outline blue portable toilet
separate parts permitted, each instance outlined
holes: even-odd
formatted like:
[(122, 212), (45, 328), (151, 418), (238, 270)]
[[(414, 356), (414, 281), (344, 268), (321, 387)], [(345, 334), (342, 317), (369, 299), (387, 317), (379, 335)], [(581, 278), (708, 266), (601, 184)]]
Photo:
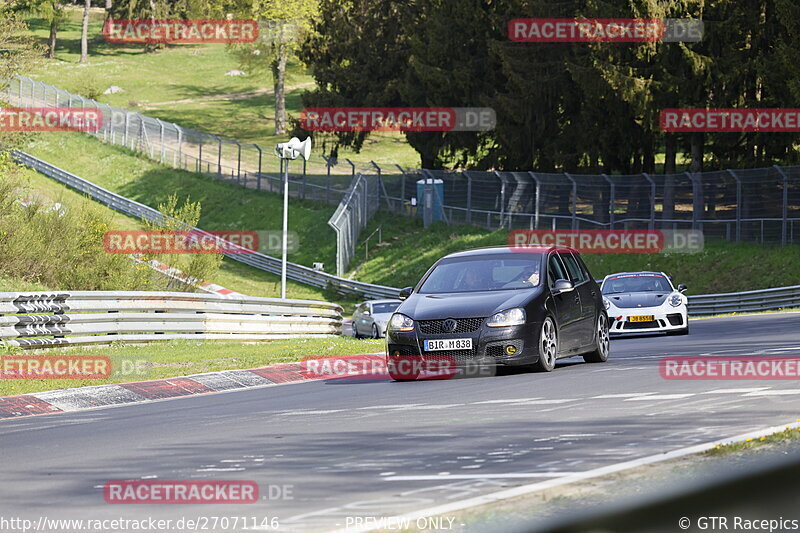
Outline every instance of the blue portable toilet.
[[(443, 180), (436, 178), (425, 178), (417, 181), (417, 213), (425, 219), (427, 210), (431, 214), (427, 217), (430, 222), (444, 220), (443, 208), (444, 194), (444, 185)], [(431, 191), (430, 197), (426, 198), (425, 193), (426, 185)]]

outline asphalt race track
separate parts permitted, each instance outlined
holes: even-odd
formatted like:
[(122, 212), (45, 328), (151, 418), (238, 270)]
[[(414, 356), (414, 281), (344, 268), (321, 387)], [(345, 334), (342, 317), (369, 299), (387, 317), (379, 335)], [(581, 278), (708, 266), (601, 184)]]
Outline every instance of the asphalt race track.
[[(278, 518), (281, 531), (328, 531), (344, 527), (354, 517), (397, 515), (508, 488), (795, 421), (800, 413), (800, 389), (795, 381), (668, 381), (659, 376), (659, 358), (672, 355), (800, 356), (800, 312), (691, 321), (690, 336), (613, 339), (611, 360), (604, 364), (583, 364), (582, 359), (562, 360), (551, 374), (504, 372), (497, 377), (397, 383), (386, 380), (331, 380), (276, 386), (121, 407), (0, 421), (0, 516), (32, 519), (169, 518), (215, 516)], [(253, 480), (259, 484), (262, 501), (249, 505), (108, 505), (101, 490), (106, 481), (123, 479), (190, 480), (194, 479)]]

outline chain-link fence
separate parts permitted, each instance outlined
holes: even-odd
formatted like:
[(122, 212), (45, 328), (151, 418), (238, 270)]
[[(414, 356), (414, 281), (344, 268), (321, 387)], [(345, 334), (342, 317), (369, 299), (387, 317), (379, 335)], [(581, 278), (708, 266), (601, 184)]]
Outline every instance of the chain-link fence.
[[(342, 274), (353, 254), (359, 234), (369, 217), (379, 209), (421, 218), (426, 225), (435, 222), (477, 225), (489, 229), (698, 229), (707, 236), (736, 241), (788, 244), (796, 243), (796, 230), (800, 229), (800, 166), (671, 174), (591, 175), (566, 173), (411, 170), (400, 167), (313, 156), (309, 161), (297, 161), (290, 167), (289, 178), (291, 196), (340, 205), (331, 221), (340, 237), (337, 270)], [(105, 104), (20, 76), (9, 82), (7, 98), (10, 104), (21, 107), (68, 107), (99, 108), (104, 114), (103, 124), (93, 133), (106, 142), (125, 146), (172, 167), (209, 174), (244, 187), (280, 193), (280, 160), (273, 156), (273, 150), (190, 129)], [(367, 219), (351, 204), (362, 202), (364, 197), (370, 200)], [(359, 174), (364, 174), (369, 196), (358, 192)]]
[(328, 223), (336, 231), (337, 239), (337, 276), (344, 276), (355, 251), (359, 235), (375, 212), (379, 209), (382, 195), (380, 180), (378, 175), (358, 174), (347, 193), (330, 219)]

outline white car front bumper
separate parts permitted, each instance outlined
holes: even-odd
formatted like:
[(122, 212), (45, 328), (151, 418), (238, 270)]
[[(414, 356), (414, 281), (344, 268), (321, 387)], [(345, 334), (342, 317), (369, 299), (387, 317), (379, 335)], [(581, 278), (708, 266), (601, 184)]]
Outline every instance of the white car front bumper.
[[(607, 310), (610, 321), (609, 333), (613, 335), (626, 334), (658, 333), (685, 330), (688, 326), (688, 318), (687, 307), (683, 305), (676, 307), (670, 306), (669, 304), (656, 307), (629, 308), (621, 309), (612, 304)], [(652, 320), (644, 322), (632, 321), (630, 317), (647, 317), (652, 316)]]

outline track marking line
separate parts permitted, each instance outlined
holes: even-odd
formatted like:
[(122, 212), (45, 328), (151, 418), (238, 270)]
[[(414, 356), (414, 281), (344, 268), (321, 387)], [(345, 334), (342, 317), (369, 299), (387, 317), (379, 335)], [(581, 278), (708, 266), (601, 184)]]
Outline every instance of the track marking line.
[(679, 399), (691, 397), (696, 395), (696, 393), (686, 393), (682, 394), (672, 394), (652, 395), (637, 397), (629, 398), (622, 401), (638, 401), (661, 400), (666, 400)]
[[(406, 520), (413, 521), (417, 519), (457, 512), (470, 508), (494, 503), (508, 499), (531, 494), (548, 489), (627, 470), (638, 467), (670, 460), (707, 451), (714, 448), (718, 445), (723, 445), (755, 439), (782, 431), (787, 428), (794, 429), (800, 427), (800, 423), (795, 422), (761, 429), (731, 437), (694, 445), (654, 455), (648, 456), (544, 481), (503, 490), (409, 513), (396, 517), (397, 520)], [(378, 526), (363, 526), (341, 529), (336, 532), (357, 533), (365, 533), (378, 530)]]
[(791, 395), (795, 395), (800, 394), (800, 389), (793, 390), (767, 390), (748, 393), (743, 395), (745, 397), (774, 396)]
[(756, 392), (768, 389), (770, 387), (754, 387), (750, 388), (736, 388), (718, 389), (714, 390), (706, 391), (700, 394), (728, 394), (745, 393), (749, 393)]
[(543, 398), (519, 398), (515, 399), (500, 399), (490, 400), (475, 402), (470, 403), (474, 405), (483, 404), (492, 404), (511, 403), (529, 401), (533, 401), (540, 400)]
[(589, 399), (606, 399), (629, 398), (633, 398), (637, 397), (658, 394), (654, 392), (643, 392), (641, 393), (628, 393), (610, 394), (594, 396)]
[(399, 475), (387, 476), (382, 479), (389, 481), (417, 481), (440, 480), (457, 480), (488, 479), (516, 479), (539, 478), (555, 478), (579, 474), (575, 472), (545, 472), (541, 473), (517, 473), (495, 474), (453, 474), (431, 475)]

